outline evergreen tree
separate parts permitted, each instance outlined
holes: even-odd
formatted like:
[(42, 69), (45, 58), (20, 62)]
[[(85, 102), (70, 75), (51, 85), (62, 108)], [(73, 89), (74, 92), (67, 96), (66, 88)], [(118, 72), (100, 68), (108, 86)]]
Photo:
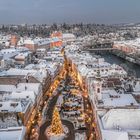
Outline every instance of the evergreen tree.
[(59, 113), (57, 107), (55, 107), (53, 112), (53, 116), (50, 130), (50, 133), (52, 133), (56, 135), (61, 134), (63, 133), (63, 129), (62, 124)]

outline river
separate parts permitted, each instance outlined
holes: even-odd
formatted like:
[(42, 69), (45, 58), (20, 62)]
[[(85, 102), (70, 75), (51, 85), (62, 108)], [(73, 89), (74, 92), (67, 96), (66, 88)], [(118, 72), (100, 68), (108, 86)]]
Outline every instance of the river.
[(113, 64), (116, 64), (122, 66), (128, 73), (128, 74), (132, 76), (132, 75), (137, 78), (140, 78), (140, 66), (136, 64), (130, 62), (126, 60), (114, 55), (110, 53), (106, 53), (108, 54), (100, 54), (102, 58), (103, 57), (104, 58), (106, 62)]

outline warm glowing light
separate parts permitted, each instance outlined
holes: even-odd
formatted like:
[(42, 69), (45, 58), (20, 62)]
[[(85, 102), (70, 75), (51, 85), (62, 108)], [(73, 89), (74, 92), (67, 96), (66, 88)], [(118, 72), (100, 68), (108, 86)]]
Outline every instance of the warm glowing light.
[(96, 124), (92, 123), (92, 127), (95, 127), (95, 125)]
[(36, 129), (32, 129), (32, 134), (35, 130)]
[(56, 106), (53, 112), (53, 117), (51, 125), (49, 132), (55, 134), (55, 135), (62, 134), (64, 131), (62, 125), (62, 124), (59, 113), (57, 108)]

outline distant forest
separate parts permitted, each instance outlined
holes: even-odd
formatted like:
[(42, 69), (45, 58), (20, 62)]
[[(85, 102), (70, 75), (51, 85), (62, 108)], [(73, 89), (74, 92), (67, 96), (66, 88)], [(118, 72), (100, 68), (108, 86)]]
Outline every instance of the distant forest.
[(47, 24), (37, 25), (6, 25), (2, 25), (0, 28), (0, 32), (3, 33), (14, 34), (12, 33), (17, 34), (21, 36), (30, 36), (35, 37), (33, 36), (49, 37), (52, 32), (55, 31), (59, 31), (67, 33), (67, 32), (75, 34), (77, 36), (91, 35), (98, 34), (106, 34), (111, 32), (115, 32), (120, 29), (120, 26), (113, 25), (95, 24), (82, 24), (84, 23), (76, 24), (68, 24), (64, 23), (59, 25), (54, 23), (50, 26), (46, 25)]

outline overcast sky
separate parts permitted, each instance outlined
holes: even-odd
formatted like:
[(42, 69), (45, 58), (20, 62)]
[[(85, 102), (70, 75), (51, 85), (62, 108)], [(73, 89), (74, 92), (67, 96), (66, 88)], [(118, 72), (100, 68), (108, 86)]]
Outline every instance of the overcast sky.
[(125, 23), (140, 22), (140, 0), (0, 0), (0, 24), (19, 24), (26, 23), (30, 24), (37, 23), (55, 23), (53, 22), (60, 23), (64, 22), (71, 23), (79, 22), (94, 23), (105, 23), (109, 24), (113, 23)]

